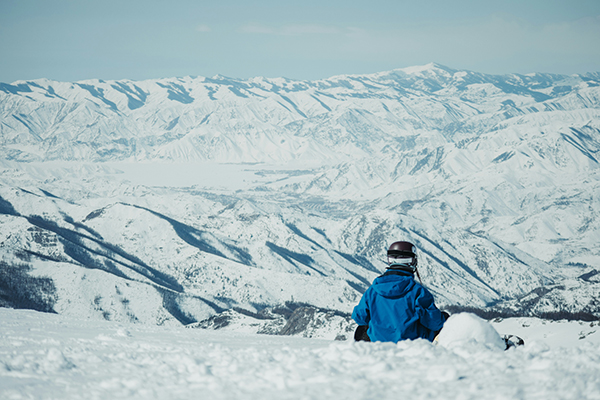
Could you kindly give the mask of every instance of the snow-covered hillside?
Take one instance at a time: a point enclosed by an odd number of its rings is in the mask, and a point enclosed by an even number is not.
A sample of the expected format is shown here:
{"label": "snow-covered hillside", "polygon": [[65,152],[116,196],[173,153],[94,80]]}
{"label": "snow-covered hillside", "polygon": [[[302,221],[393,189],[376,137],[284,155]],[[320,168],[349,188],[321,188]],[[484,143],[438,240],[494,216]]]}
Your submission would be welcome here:
{"label": "snow-covered hillside", "polygon": [[[600,249],[600,198],[600,73],[570,76],[543,74],[493,76],[432,64],[369,75],[338,76],[318,81],[257,78],[242,81],[221,76],[134,81],[90,81],[69,83],[41,80],[0,84],[0,249],[5,283],[14,298],[0,298],[4,305],[36,304],[38,308],[81,317],[157,324],[206,323],[214,315],[236,309],[249,318],[282,306],[287,314],[304,305],[347,316],[363,291],[385,267],[385,249],[393,240],[412,240],[420,250],[421,275],[441,306],[458,305],[531,315],[567,312],[600,316]],[[26,286],[31,297],[14,297]],[[274,325],[288,323],[273,316]]]}

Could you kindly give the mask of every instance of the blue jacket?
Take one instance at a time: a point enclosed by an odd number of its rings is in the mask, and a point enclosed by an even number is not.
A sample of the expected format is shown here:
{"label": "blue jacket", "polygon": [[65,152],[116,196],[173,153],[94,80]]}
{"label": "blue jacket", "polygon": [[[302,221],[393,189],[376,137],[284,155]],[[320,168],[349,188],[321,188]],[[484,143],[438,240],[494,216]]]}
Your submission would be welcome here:
{"label": "blue jacket", "polygon": [[440,310],[435,306],[433,297],[427,289],[415,281],[412,273],[398,270],[392,270],[375,279],[373,283],[363,295],[359,303],[353,310],[352,317],[358,325],[369,325],[367,333],[371,341],[396,342],[401,340],[423,338],[433,342],[436,332],[442,328],[445,319]]}

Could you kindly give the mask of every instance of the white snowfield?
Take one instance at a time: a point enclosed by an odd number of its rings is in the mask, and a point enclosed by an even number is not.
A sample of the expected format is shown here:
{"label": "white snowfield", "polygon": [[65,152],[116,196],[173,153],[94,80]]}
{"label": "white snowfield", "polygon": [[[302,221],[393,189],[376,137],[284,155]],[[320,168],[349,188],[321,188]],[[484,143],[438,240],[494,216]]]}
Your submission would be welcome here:
{"label": "white snowfield", "polygon": [[[494,325],[499,330],[509,327],[526,341],[525,346],[504,351],[489,343],[470,340],[436,345],[423,340],[390,343],[340,342],[325,340],[212,331],[86,320],[82,321],[59,315],[0,308],[0,399],[7,399],[308,399],[600,399],[600,335],[597,323],[569,322],[549,322],[533,319],[509,319]],[[462,318],[463,327],[473,331],[482,328],[475,318]]]}

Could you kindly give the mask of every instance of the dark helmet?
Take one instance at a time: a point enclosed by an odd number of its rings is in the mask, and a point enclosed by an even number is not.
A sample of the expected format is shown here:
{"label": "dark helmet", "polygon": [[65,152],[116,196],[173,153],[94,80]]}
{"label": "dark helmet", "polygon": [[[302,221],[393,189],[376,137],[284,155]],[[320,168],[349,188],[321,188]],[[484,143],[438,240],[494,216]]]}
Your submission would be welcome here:
{"label": "dark helmet", "polygon": [[[407,267],[411,270],[415,271],[417,264],[417,249],[412,243],[404,241],[399,241],[391,244],[389,248],[387,253],[388,257],[388,261],[390,268],[399,267]],[[390,263],[390,258],[394,260]],[[402,262],[398,262],[401,258]]]}

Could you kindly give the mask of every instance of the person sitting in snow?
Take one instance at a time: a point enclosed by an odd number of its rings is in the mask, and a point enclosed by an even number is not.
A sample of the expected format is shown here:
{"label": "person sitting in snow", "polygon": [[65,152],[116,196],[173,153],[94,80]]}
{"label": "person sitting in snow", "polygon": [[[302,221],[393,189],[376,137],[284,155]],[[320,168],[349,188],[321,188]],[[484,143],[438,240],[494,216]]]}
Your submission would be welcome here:
{"label": "person sitting in snow", "polygon": [[390,342],[397,342],[402,340],[422,338],[432,341],[441,329],[449,314],[441,312],[435,305],[433,295],[421,284],[415,281],[414,276],[417,272],[417,249],[412,243],[402,241],[392,243],[388,250],[388,267],[386,272],[375,280],[363,295],[359,303],[353,310],[352,317],[359,326],[355,333],[355,340]]}

